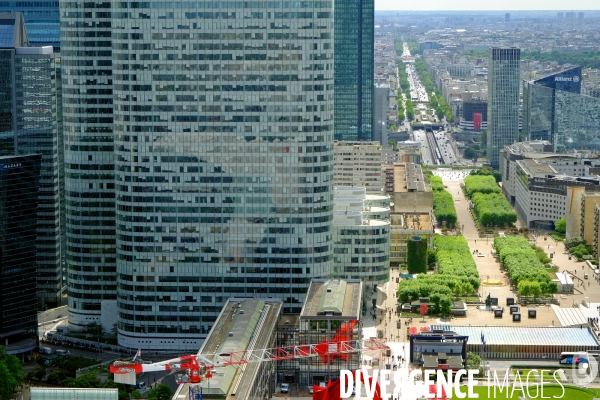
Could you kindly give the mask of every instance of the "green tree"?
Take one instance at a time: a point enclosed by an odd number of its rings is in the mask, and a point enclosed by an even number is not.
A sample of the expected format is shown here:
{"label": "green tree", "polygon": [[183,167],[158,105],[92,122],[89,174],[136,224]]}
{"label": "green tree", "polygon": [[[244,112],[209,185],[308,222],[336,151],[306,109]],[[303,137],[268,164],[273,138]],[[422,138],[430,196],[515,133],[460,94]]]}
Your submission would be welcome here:
{"label": "green tree", "polygon": [[529,281],[524,280],[519,282],[517,287],[518,291],[518,293],[522,296],[529,296],[533,293],[532,292],[531,286]]}
{"label": "green tree", "polygon": [[161,384],[156,387],[157,388],[151,389],[147,392],[148,398],[148,400],[171,400],[172,396],[172,391],[168,384]]}
{"label": "green tree", "polygon": [[74,380],[70,381],[67,385],[68,387],[79,388],[99,388],[100,384],[95,374],[87,372],[81,375]]}
{"label": "green tree", "polygon": [[0,399],[11,399],[13,391],[17,386],[21,385],[25,378],[25,375],[23,371],[22,366],[18,358],[13,355],[6,354],[3,346],[0,346]]}
{"label": "green tree", "polygon": [[429,268],[434,268],[437,260],[436,252],[433,250],[428,250],[427,253],[427,263]]}
{"label": "green tree", "polygon": [[427,273],[427,242],[423,240],[409,240],[407,243],[407,258],[408,270],[410,274]]}
{"label": "green tree", "polygon": [[564,216],[556,222],[555,226],[555,230],[560,233],[566,233],[566,215]]}
{"label": "green tree", "polygon": [[469,370],[474,369],[472,370],[477,370],[480,372],[475,376],[482,376],[483,372],[481,368],[481,357],[475,353],[471,352],[467,352],[466,368]]}
{"label": "green tree", "polygon": [[487,131],[483,129],[480,135],[481,146],[484,148],[487,146]]}
{"label": "green tree", "polygon": [[476,157],[477,156],[477,152],[472,147],[468,147],[466,148],[465,148],[463,156],[467,159],[472,159]]}

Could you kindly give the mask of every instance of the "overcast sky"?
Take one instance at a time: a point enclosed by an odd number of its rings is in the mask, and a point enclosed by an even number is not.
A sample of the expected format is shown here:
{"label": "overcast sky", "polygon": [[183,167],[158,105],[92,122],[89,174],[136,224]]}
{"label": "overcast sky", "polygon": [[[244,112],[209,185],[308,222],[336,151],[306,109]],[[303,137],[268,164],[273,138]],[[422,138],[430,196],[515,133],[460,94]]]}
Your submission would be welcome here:
{"label": "overcast sky", "polygon": [[573,6],[578,7],[572,10],[595,10],[600,9],[600,1],[596,0],[579,0],[574,2],[573,0],[487,0],[483,1],[479,0],[424,0],[420,1],[392,0],[375,0],[375,10],[425,10],[429,11],[444,10],[551,10],[571,10]]}

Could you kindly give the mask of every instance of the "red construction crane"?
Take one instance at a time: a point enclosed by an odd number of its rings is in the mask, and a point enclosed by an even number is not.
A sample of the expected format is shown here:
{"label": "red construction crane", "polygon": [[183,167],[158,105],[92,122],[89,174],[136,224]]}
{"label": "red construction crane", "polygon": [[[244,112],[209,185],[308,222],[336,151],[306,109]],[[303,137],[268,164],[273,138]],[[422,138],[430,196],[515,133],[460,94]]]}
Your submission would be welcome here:
{"label": "red construction crane", "polygon": [[207,380],[212,377],[211,370],[215,367],[221,367],[233,365],[240,365],[254,362],[286,360],[318,356],[325,357],[338,357],[342,355],[370,350],[379,350],[390,349],[387,345],[375,339],[371,339],[367,341],[359,340],[325,342],[317,344],[301,345],[253,350],[245,350],[205,355],[188,355],[156,363],[148,364],[136,363],[125,361],[117,361],[110,367],[110,371],[115,374],[115,383],[132,383],[124,378],[127,374],[149,372],[176,370],[186,370],[187,374],[180,378],[177,383],[201,383],[203,374]]}

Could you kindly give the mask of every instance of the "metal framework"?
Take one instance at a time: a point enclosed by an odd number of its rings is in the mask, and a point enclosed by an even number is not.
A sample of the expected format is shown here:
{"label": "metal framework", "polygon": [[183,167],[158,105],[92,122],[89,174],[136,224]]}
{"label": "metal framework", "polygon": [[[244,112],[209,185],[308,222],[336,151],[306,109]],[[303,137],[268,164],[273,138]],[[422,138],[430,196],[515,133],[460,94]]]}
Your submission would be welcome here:
{"label": "metal framework", "polygon": [[254,362],[272,362],[284,360],[322,356],[333,356],[372,350],[379,350],[390,349],[386,344],[375,339],[371,339],[367,341],[360,340],[325,342],[318,344],[299,345],[273,348],[219,353],[204,355],[188,355],[156,363],[148,364],[135,363],[123,361],[117,361],[110,367],[110,371],[115,374],[115,382],[122,383],[120,377],[130,372],[140,373],[147,372],[175,370],[188,370],[187,378],[183,379],[178,383],[201,383],[201,376],[204,371],[207,379],[211,377],[210,370],[215,367],[223,367],[235,365],[242,365]]}

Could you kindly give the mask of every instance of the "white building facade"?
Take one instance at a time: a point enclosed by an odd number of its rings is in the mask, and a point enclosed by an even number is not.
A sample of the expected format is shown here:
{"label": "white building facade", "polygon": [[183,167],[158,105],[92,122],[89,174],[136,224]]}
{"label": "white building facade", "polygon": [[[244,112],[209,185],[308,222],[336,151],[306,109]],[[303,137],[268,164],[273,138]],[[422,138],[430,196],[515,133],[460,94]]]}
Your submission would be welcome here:
{"label": "white building facade", "polygon": [[332,273],[335,278],[348,279],[362,279],[365,284],[371,285],[376,284],[381,285],[389,280],[390,232],[390,196],[372,195],[367,195],[364,187],[335,187],[334,192],[333,249],[333,269]]}
{"label": "white building facade", "polygon": [[368,194],[381,194],[382,183],[381,156],[381,145],[377,142],[336,141],[334,145],[334,186],[358,186],[365,187]]}

